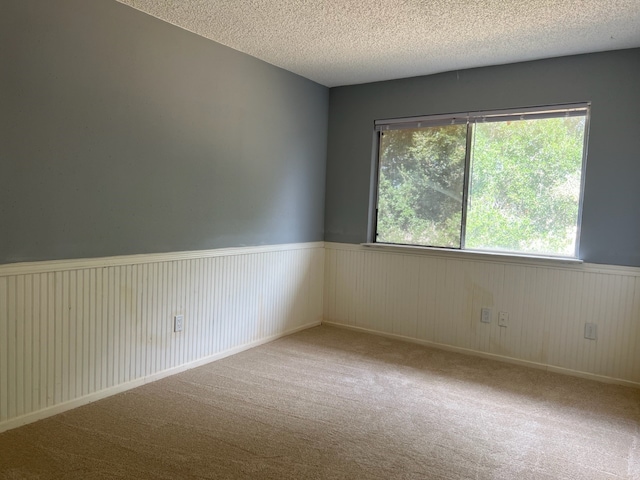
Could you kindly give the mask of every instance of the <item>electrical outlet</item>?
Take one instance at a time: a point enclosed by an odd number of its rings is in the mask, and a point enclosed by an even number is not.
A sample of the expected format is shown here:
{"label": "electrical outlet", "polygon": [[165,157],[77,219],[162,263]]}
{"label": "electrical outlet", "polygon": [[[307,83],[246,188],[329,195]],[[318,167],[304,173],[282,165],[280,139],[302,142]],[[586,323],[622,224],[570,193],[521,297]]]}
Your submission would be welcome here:
{"label": "electrical outlet", "polygon": [[503,327],[507,327],[508,325],[509,316],[508,312],[499,312],[498,326]]}
{"label": "electrical outlet", "polygon": [[597,324],[593,323],[586,323],[585,325],[585,329],[584,336],[586,339],[595,340],[597,339]]}
{"label": "electrical outlet", "polygon": [[484,323],[491,323],[492,312],[491,309],[487,308],[482,308],[481,311],[481,322]]}
{"label": "electrical outlet", "polygon": [[175,316],[174,317],[174,332],[179,332],[183,331],[184,323],[184,315],[177,315]]}

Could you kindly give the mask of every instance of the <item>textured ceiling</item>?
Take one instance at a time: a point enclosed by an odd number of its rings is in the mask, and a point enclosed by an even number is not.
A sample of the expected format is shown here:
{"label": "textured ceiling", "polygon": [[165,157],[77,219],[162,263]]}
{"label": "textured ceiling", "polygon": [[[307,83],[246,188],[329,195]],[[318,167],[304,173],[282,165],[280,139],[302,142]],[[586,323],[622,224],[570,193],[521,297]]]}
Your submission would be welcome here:
{"label": "textured ceiling", "polygon": [[117,0],[158,18],[328,86],[352,84],[429,74],[460,69],[575,54],[635,47],[640,47],[640,0],[392,0],[386,1],[342,0]]}

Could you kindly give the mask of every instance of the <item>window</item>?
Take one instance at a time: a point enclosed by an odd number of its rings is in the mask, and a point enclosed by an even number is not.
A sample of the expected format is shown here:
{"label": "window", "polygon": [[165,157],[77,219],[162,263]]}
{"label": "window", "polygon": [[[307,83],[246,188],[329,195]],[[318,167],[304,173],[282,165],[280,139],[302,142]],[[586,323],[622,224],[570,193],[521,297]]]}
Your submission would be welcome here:
{"label": "window", "polygon": [[378,137],[377,199],[375,213],[375,242],[563,257],[577,257],[588,124],[589,103],[543,108],[471,113],[376,121],[375,126]]}

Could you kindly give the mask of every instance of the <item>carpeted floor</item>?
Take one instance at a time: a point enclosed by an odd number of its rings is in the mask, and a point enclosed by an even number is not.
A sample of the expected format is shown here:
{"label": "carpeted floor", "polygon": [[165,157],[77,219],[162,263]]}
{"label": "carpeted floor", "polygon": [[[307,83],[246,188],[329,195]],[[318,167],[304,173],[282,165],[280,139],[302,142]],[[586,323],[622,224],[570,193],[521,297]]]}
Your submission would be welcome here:
{"label": "carpeted floor", "polygon": [[0,478],[77,479],[119,478],[152,479],[432,479],[640,479],[640,390],[614,386],[417,346],[374,336],[323,326],[305,331],[234,356],[0,435]]}

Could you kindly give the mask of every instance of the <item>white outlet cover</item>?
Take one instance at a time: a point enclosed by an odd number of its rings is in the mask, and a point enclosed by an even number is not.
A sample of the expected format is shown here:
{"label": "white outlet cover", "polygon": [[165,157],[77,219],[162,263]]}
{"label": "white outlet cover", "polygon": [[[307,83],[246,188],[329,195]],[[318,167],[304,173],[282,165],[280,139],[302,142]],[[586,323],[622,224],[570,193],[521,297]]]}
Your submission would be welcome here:
{"label": "white outlet cover", "polygon": [[180,332],[183,330],[184,324],[184,315],[177,315],[175,316],[174,317],[174,332]]}
{"label": "white outlet cover", "polygon": [[585,323],[585,327],[584,336],[586,339],[595,340],[597,339],[597,324],[593,323]]}

